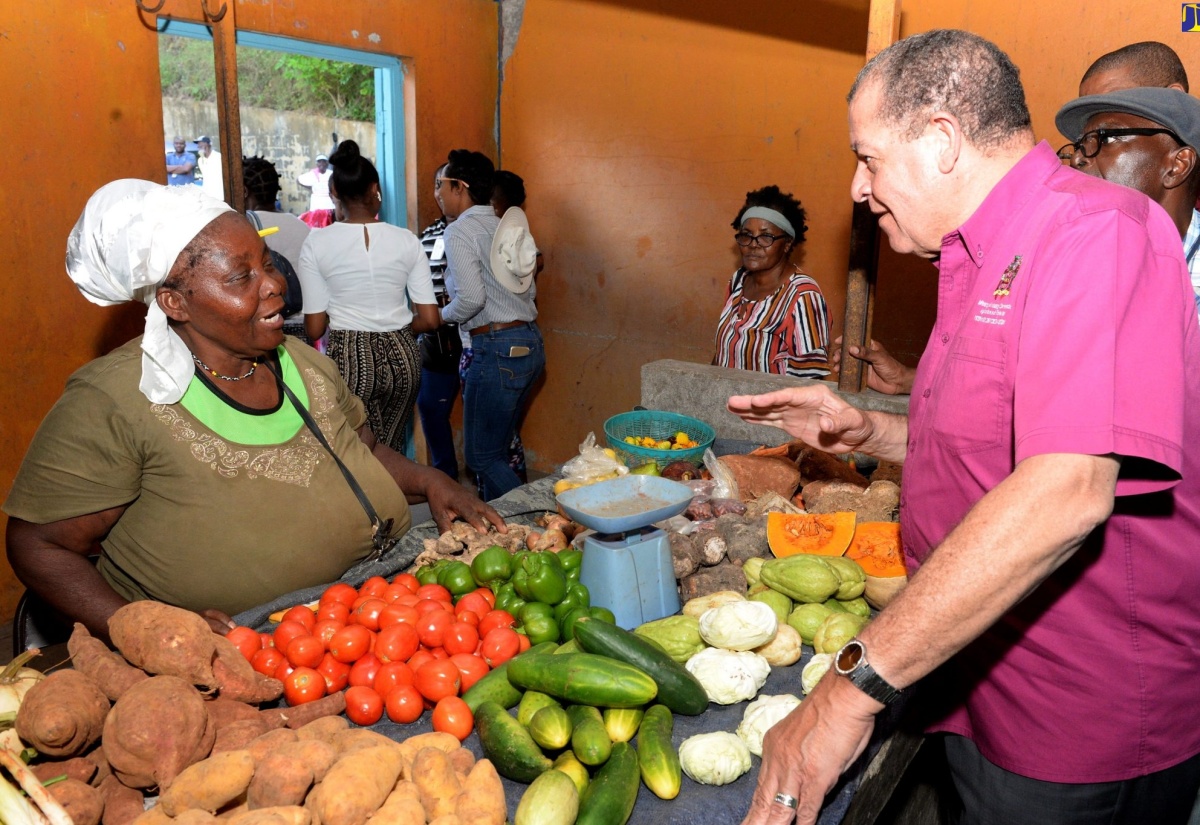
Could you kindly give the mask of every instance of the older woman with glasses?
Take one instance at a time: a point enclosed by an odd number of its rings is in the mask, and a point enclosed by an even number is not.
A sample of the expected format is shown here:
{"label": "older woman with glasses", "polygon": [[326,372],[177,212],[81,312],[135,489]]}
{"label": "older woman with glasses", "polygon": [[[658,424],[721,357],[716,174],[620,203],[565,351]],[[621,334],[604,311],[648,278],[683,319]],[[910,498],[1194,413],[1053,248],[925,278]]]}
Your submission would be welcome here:
{"label": "older woman with glasses", "polygon": [[717,328],[714,365],[807,378],[823,378],[829,374],[829,322],[825,300],[817,282],[790,260],[791,253],[805,237],[805,210],[797,199],[773,185],[749,192],[733,224],[743,263],[733,276]]}

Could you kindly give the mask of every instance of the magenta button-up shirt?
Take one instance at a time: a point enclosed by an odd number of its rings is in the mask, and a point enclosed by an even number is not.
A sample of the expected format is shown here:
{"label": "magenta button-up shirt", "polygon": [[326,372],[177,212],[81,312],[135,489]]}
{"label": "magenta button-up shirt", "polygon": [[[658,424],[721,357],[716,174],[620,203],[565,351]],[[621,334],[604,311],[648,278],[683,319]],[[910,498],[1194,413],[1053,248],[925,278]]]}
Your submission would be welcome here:
{"label": "magenta button-up shirt", "polygon": [[1161,208],[1140,194],[1064,167],[1043,141],[1010,170],[963,227],[943,239],[939,269],[937,320],[919,365],[912,393],[901,509],[902,530],[910,567],[918,567],[980,498],[1030,456],[1055,453],[1122,456],[1114,514],[1062,568],[932,678],[927,698],[937,706],[932,728],[968,735],[991,762],[1024,776],[1058,782],[1098,782],[1124,779],[1169,767],[1200,751],[1200,331],[1178,232]]}

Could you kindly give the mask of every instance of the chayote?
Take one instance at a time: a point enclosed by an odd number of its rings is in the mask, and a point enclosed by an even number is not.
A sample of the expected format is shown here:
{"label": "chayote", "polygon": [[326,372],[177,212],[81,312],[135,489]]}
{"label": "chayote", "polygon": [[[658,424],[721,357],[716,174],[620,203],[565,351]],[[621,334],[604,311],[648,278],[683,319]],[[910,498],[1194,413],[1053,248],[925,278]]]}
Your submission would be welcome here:
{"label": "chayote", "polygon": [[836,594],[842,585],[842,580],[826,557],[798,554],[782,558],[768,560],[760,570],[761,581],[773,589],[781,592],[796,601],[808,603],[819,603]]}
{"label": "chayote", "polygon": [[848,612],[832,612],[817,629],[813,639],[812,646],[817,653],[835,653],[846,643],[856,636],[867,623],[867,619]]}
{"label": "chayote", "polygon": [[835,595],[838,600],[847,601],[861,596],[865,589],[865,573],[859,564],[852,559],[841,557],[826,557],[825,560],[838,576],[840,583]]}
{"label": "chayote", "polygon": [[787,619],[787,624],[797,631],[804,643],[812,645],[816,631],[824,621],[833,611],[826,604],[817,603],[799,604],[789,615]]}
{"label": "chayote", "polygon": [[787,595],[771,589],[767,589],[749,596],[749,600],[762,602],[768,604],[774,611],[780,624],[786,622],[793,606],[792,600]]}
{"label": "chayote", "polygon": [[698,617],[686,615],[675,615],[646,623],[636,628],[634,633],[658,644],[674,661],[683,664],[694,655],[707,647],[700,634]]}
{"label": "chayote", "polygon": [[864,618],[870,618],[871,607],[862,596],[856,598],[838,602],[844,611],[849,612]]}
{"label": "chayote", "polygon": [[761,567],[767,560],[760,557],[754,557],[745,561],[742,566],[743,572],[746,577],[748,586],[753,586],[759,582]]}

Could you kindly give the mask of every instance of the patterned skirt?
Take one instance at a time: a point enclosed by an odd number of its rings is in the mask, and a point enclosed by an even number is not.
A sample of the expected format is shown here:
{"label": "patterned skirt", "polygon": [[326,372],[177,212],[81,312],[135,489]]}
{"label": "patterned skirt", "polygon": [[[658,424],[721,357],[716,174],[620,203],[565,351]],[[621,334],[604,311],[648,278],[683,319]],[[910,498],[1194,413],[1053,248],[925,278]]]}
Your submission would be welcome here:
{"label": "patterned skirt", "polygon": [[383,333],[329,329],[327,354],[335,363],[351,391],[363,401],[369,424],[377,439],[398,452],[404,452],[406,427],[412,415],[420,384],[420,361],[417,341],[410,327]]}

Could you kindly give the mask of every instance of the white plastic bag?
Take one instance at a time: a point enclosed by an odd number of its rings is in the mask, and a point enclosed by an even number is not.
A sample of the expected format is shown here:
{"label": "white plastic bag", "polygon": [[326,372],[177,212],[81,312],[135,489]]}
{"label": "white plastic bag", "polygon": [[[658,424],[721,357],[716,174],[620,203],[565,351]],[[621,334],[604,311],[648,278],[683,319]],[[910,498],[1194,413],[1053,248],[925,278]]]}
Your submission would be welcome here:
{"label": "white plastic bag", "polygon": [[563,467],[564,478],[575,482],[588,483],[629,474],[629,468],[620,461],[611,450],[596,445],[594,433],[589,432],[583,443],[579,445],[579,455],[566,462]]}
{"label": "white plastic bag", "polygon": [[711,499],[740,499],[739,490],[735,479],[730,471],[720,461],[710,447],[706,449],[703,458],[704,465],[716,483],[716,485],[710,494]]}

